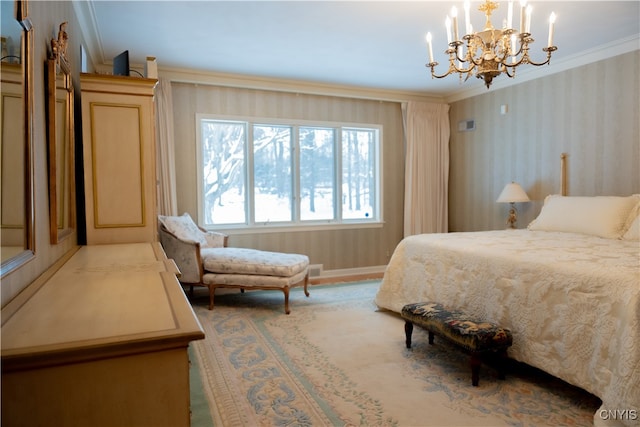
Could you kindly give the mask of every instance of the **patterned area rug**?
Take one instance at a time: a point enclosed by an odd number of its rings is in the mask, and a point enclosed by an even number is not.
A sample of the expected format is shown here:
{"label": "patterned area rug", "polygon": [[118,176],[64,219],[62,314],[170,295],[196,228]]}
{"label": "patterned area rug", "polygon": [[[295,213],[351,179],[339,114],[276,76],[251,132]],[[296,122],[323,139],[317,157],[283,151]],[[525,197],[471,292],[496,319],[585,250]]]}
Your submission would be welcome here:
{"label": "patterned area rug", "polygon": [[404,322],[397,314],[378,310],[373,301],[380,281],[369,281],[350,284],[310,287],[311,296],[307,299],[300,289],[292,290],[290,300],[291,315],[284,315],[283,294],[277,291],[238,292],[217,296],[214,311],[207,310],[207,297],[196,294],[193,305],[206,333],[205,340],[193,342],[193,352],[200,371],[214,426],[553,426],[590,426],[601,402],[596,397],[528,366],[510,360],[506,369],[506,380],[499,380],[494,367],[482,364],[479,387],[471,387],[469,357],[436,337],[435,345],[428,345],[426,332],[419,328],[414,329],[412,350],[405,349]]}

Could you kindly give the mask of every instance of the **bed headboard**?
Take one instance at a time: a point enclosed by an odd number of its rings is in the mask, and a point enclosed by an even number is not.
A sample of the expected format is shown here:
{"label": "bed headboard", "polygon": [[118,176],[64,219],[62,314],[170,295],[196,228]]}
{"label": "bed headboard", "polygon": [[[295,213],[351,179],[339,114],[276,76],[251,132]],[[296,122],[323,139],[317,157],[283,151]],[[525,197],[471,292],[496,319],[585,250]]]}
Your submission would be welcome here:
{"label": "bed headboard", "polygon": [[560,157],[561,157],[561,184],[560,193],[563,197],[567,195],[567,157],[568,157],[567,153],[562,153]]}

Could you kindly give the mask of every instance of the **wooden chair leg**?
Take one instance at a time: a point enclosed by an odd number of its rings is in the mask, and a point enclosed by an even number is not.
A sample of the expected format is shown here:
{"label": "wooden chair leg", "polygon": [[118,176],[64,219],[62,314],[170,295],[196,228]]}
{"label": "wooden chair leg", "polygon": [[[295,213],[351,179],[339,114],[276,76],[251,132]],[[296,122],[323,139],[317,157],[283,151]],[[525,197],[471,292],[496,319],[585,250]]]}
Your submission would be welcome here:
{"label": "wooden chair leg", "polygon": [[211,310],[213,309],[214,305],[214,301],[215,287],[211,286],[209,286],[209,305],[208,309]]}
{"label": "wooden chair leg", "polygon": [[285,311],[286,315],[290,314],[289,305],[289,287],[287,286],[283,288],[284,297]]}
{"label": "wooden chair leg", "polygon": [[306,297],[310,297],[308,296],[310,295],[308,291],[309,273],[307,272],[306,276],[305,274],[304,285],[304,292]]}

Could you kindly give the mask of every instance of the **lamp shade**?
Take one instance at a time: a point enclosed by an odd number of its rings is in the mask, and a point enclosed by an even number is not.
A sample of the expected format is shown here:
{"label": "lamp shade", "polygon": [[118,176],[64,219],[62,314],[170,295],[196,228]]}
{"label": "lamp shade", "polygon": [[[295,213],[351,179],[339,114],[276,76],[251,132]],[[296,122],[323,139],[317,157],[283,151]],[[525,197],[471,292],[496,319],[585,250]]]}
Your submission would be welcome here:
{"label": "lamp shade", "polygon": [[502,203],[530,202],[530,200],[528,196],[521,186],[518,183],[512,182],[506,185],[495,202]]}

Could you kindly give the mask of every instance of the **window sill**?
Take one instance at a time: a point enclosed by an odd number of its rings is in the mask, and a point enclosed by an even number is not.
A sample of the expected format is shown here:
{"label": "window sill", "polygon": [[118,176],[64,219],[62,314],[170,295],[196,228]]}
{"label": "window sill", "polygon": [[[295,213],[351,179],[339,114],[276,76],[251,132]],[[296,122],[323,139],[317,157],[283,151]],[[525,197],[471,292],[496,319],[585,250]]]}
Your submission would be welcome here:
{"label": "window sill", "polygon": [[317,223],[306,225],[283,225],[245,226],[232,226],[206,227],[207,230],[214,231],[223,232],[229,235],[272,233],[307,232],[318,231],[337,230],[358,229],[381,228],[385,225],[382,220],[377,222],[359,223],[329,223],[325,224]]}

